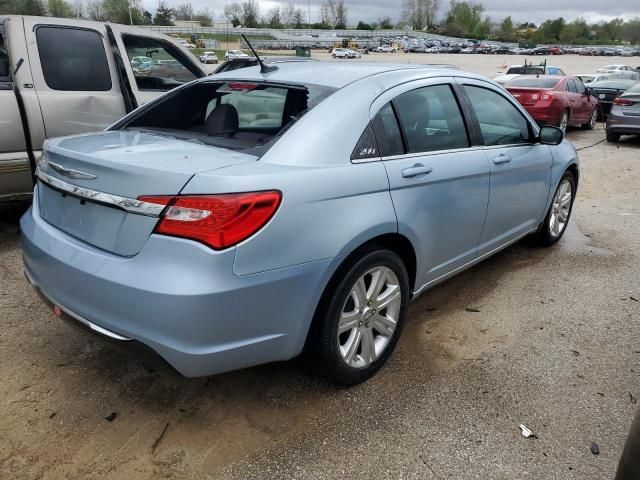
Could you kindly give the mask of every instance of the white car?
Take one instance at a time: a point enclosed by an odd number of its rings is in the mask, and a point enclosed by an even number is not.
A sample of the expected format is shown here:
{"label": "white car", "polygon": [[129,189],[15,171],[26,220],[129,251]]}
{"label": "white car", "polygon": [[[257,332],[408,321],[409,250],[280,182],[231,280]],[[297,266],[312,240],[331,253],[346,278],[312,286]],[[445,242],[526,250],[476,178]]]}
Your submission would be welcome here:
{"label": "white car", "polygon": [[494,78],[496,82],[503,85],[517,77],[524,74],[556,75],[565,76],[564,71],[557,66],[547,65],[546,68],[542,65],[511,65],[504,74],[502,74]]}
{"label": "white car", "polygon": [[179,45],[185,48],[191,49],[196,48],[196,46],[185,40],[181,40],[180,42],[179,40]]}
{"label": "white car", "polygon": [[240,50],[227,50],[225,54],[225,60],[230,60],[242,58],[249,58],[250,56],[242,51]]}
{"label": "white car", "polygon": [[586,85],[592,82],[599,75],[595,74],[577,74],[572,76],[580,80]]}
{"label": "white car", "polygon": [[634,69],[627,65],[613,64],[611,65],[607,65],[597,70],[598,73],[617,73],[627,71],[634,71]]}
{"label": "white car", "polygon": [[396,48],[390,45],[385,45],[381,46],[378,46],[375,50],[375,52],[394,53],[396,53]]}
{"label": "white car", "polygon": [[348,48],[334,48],[331,54],[332,58],[361,58],[361,54],[358,52]]}
{"label": "white car", "polygon": [[217,54],[215,52],[209,51],[205,51],[199,58],[201,63],[207,64],[210,63],[217,64],[218,62]]}

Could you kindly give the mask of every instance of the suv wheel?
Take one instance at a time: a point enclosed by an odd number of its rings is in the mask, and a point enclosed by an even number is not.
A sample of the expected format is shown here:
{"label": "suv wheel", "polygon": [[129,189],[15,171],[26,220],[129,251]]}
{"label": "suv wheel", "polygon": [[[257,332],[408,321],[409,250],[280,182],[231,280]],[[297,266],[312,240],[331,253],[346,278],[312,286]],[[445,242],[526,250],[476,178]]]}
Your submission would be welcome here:
{"label": "suv wheel", "polygon": [[409,288],[407,271],[401,259],[394,252],[378,247],[370,250],[347,266],[342,276],[323,297],[323,303],[318,310],[316,321],[317,328],[311,339],[315,352],[315,359],[320,374],[337,384],[347,386],[358,384],[368,379],[378,371],[390,356],[401,333],[409,300]]}

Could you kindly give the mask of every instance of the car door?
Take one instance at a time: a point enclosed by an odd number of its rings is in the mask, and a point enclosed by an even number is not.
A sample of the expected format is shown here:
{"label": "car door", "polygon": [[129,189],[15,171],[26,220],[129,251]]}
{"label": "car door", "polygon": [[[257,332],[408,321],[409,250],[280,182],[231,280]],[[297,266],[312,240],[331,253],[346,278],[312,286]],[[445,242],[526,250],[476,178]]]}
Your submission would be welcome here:
{"label": "car door", "polygon": [[577,98],[578,98],[578,105],[580,109],[581,113],[581,123],[584,124],[588,122],[591,118],[592,111],[592,107],[590,97],[584,84],[580,79],[574,79]]}
{"label": "car door", "polygon": [[[110,27],[114,34],[115,41],[125,64],[125,68],[130,87],[138,105],[141,105],[176,87],[206,75],[203,69],[196,62],[196,58],[184,48],[179,47],[168,39],[154,33],[140,34],[123,25],[112,24]],[[150,59],[142,69],[134,69],[130,62],[135,58],[146,58]]]}
{"label": "car door", "polygon": [[576,92],[576,88],[575,83],[573,79],[567,79],[565,82],[565,90],[564,94],[568,98],[569,102],[570,112],[569,123],[571,124],[582,123],[581,119],[582,112],[580,108],[580,100]]}
{"label": "car door", "polygon": [[519,238],[536,229],[542,220],[549,193],[552,159],[549,147],[536,141],[538,130],[534,123],[529,121],[525,111],[501,90],[490,83],[478,80],[460,79],[477,128],[481,135],[484,145],[483,149],[491,169],[490,195],[486,218],[477,253],[483,255]]}
{"label": "car door", "polygon": [[372,105],[376,137],[381,144],[382,159],[388,174],[391,195],[397,216],[399,232],[409,238],[416,247],[418,265],[416,286],[422,286],[435,282],[474,260],[485,217],[489,192],[489,165],[483,151],[474,148],[451,78],[440,78],[408,83],[385,92]]}
{"label": "car door", "polygon": [[25,33],[29,50],[29,61],[33,75],[33,85],[38,99],[47,138],[100,130],[113,123],[125,113],[124,103],[113,65],[112,56],[107,54],[109,47],[104,25],[87,22],[75,22],[55,19],[50,21],[37,17],[24,17]]}
{"label": "car door", "polygon": [[19,107],[12,79],[10,62],[4,37],[5,33],[2,23],[0,22],[0,166],[0,201],[29,194],[33,187],[27,145]]}

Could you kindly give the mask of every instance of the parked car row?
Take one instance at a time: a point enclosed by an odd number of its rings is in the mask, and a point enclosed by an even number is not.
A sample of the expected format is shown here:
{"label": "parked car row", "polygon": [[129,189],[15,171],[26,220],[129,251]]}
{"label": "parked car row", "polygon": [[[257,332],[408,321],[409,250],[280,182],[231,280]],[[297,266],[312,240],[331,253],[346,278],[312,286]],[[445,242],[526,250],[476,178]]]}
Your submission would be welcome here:
{"label": "parked car row", "polygon": [[579,126],[585,129],[593,129],[598,119],[606,119],[607,140],[613,142],[618,141],[621,135],[640,134],[640,74],[627,65],[608,65],[599,69],[596,74],[581,74],[570,77],[557,67],[542,65],[511,65],[504,75],[498,76],[495,80],[507,89],[540,125],[555,125],[564,131],[569,126]]}

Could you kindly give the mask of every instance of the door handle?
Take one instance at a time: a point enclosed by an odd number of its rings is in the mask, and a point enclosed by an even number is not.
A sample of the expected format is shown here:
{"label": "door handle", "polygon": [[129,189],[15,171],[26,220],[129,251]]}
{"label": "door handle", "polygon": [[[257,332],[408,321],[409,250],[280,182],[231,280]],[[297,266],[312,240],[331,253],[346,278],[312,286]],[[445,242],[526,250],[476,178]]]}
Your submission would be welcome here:
{"label": "door handle", "polygon": [[402,169],[401,173],[404,178],[410,178],[425,174],[432,172],[432,167],[421,165],[423,164],[416,164],[413,166],[408,168]]}
{"label": "door handle", "polygon": [[512,160],[510,156],[503,154],[498,155],[498,156],[493,158],[493,163],[497,165],[509,163]]}

